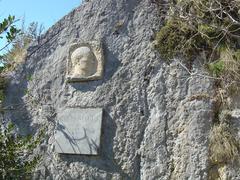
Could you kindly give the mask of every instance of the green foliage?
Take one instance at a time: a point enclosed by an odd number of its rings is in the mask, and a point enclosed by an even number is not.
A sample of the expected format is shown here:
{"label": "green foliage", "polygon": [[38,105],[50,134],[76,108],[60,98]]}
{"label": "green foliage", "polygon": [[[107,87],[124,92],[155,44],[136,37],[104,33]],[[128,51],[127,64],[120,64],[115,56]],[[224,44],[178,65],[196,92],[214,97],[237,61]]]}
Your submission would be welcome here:
{"label": "green foliage", "polygon": [[38,23],[37,22],[33,22],[26,28],[24,24],[24,20],[23,19],[22,30],[21,28],[21,33],[18,33],[15,38],[12,42],[12,48],[4,55],[3,59],[8,62],[11,66],[13,68],[20,63],[22,63],[25,59],[27,52],[27,50],[31,42],[35,40],[40,36],[44,29],[42,25],[38,25]]}
{"label": "green foliage", "polygon": [[199,31],[205,34],[210,37],[212,37],[216,35],[216,33],[217,29],[207,24],[199,24],[198,27],[198,31]]}
{"label": "green foliage", "polygon": [[[187,37],[190,37],[192,34],[191,30],[183,23],[178,21],[172,20],[170,21],[168,21],[166,25],[162,28],[160,32],[158,32],[156,37],[157,43],[156,47],[159,49],[161,55],[166,58],[172,58],[178,54],[178,53],[182,53],[182,55],[190,54],[191,49],[189,47],[190,41],[189,43]],[[184,49],[181,47],[185,47]]]}
{"label": "green foliage", "polygon": [[20,30],[16,28],[14,24],[16,21],[15,16],[13,16],[9,15],[7,19],[6,17],[0,24],[0,37],[1,39],[5,37],[4,36],[6,37],[8,43],[12,42],[16,37],[16,36],[20,31]]}
{"label": "green foliage", "polygon": [[0,140],[0,179],[30,179],[32,171],[36,166],[40,159],[40,155],[33,155],[33,151],[40,142],[42,134],[39,135],[38,138],[34,139],[33,137],[29,136],[23,137],[15,135],[13,131],[14,131],[14,125],[10,123],[9,123],[7,127],[6,128],[1,125]]}
{"label": "green foliage", "polygon": [[[1,121],[0,128],[0,179],[12,180],[25,179],[23,180],[31,179],[31,175],[33,171],[38,163],[40,159],[40,155],[34,155],[33,152],[37,145],[39,145],[43,135],[43,131],[42,130],[36,139],[31,136],[24,137],[16,135],[14,132],[14,125],[10,123],[5,127]],[[2,75],[4,71],[10,71],[9,67],[13,67],[13,64],[17,62],[18,59],[24,59],[25,54],[29,44],[37,35],[38,30],[36,24],[31,24],[28,31],[22,31],[22,33],[18,33],[21,32],[13,25],[16,21],[14,16],[9,16],[0,23],[0,39],[6,38],[7,43],[0,51],[4,50],[12,42],[12,48],[7,54],[1,55],[0,59],[4,59],[6,61],[10,62],[6,69],[1,69],[0,80],[0,105],[2,105],[2,101],[4,101],[5,96],[6,82],[6,78]],[[28,76],[29,80],[32,78]]]}
{"label": "green foliage", "polygon": [[211,74],[216,77],[220,77],[220,76],[224,71],[225,69],[224,62],[220,60],[209,64],[208,63],[208,68]]}
{"label": "green foliage", "polygon": [[214,1],[210,0],[180,0],[172,2],[169,9],[169,17],[166,24],[159,31],[156,36],[156,40],[157,48],[162,56],[166,58],[171,58],[179,54],[184,55],[185,58],[190,59],[194,56],[200,55],[204,52],[209,62],[214,61],[217,59],[218,48],[225,45],[234,51],[238,50],[240,46],[239,40],[240,34],[240,5],[239,0],[218,0]]}

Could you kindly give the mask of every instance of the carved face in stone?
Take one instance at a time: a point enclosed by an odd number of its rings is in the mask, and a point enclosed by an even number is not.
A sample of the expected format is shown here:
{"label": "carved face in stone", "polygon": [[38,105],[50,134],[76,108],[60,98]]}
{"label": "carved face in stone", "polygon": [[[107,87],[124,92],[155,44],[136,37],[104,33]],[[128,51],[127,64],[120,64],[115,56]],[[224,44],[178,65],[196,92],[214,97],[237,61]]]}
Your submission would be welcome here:
{"label": "carved face in stone", "polygon": [[74,43],[69,46],[69,49],[67,59],[67,73],[66,78],[67,82],[72,83],[79,82],[83,82],[95,80],[99,80],[103,77],[104,69],[104,61],[103,50],[101,41],[98,41],[95,40],[91,41],[78,43]]}
{"label": "carved face in stone", "polygon": [[97,61],[94,54],[93,53],[90,48],[86,46],[83,46],[78,48],[72,53],[71,57],[72,65],[72,75],[75,76],[87,77],[92,75],[96,73],[97,69]]}

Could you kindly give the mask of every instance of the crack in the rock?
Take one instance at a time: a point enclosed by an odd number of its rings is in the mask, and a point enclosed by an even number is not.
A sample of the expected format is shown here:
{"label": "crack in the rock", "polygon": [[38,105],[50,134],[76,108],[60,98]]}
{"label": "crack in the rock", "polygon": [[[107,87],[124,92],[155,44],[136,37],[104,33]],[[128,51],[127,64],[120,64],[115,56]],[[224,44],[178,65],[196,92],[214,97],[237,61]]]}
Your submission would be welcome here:
{"label": "crack in the rock", "polygon": [[[140,149],[142,144],[142,142],[144,138],[145,131],[147,127],[150,114],[149,110],[148,99],[147,89],[149,85],[152,71],[153,71],[153,66],[151,66],[151,61],[147,66],[144,73],[143,84],[141,92],[141,102],[143,105],[143,109],[140,110],[141,115],[145,116],[143,121],[139,140],[138,149]],[[136,179],[139,180],[141,179],[141,156],[138,152],[136,163],[137,169],[135,173],[136,175]]]}

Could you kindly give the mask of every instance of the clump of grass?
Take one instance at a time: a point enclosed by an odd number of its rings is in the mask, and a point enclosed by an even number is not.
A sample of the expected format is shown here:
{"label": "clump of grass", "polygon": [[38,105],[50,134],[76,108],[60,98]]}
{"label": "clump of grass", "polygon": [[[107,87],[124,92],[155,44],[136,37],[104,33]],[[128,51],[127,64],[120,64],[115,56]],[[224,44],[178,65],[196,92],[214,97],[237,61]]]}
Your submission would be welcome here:
{"label": "clump of grass", "polygon": [[228,47],[226,48],[220,52],[220,62],[221,60],[224,64],[224,76],[227,76],[233,80],[235,80],[240,81],[240,59],[238,55],[239,50],[237,51],[232,50]]}
{"label": "clump of grass", "polygon": [[209,142],[210,142],[209,149],[210,160],[212,164],[221,164],[232,163],[236,160],[238,159],[239,153],[239,142],[236,140],[231,131],[231,129],[227,123],[223,122],[214,125],[210,133]]}
{"label": "clump of grass", "polygon": [[24,42],[22,46],[21,46],[18,44],[14,44],[12,49],[11,50],[7,55],[9,57],[6,57],[15,63],[18,64],[24,61],[25,58],[27,53],[27,49],[30,42],[30,40],[26,38],[27,39],[23,39]]}

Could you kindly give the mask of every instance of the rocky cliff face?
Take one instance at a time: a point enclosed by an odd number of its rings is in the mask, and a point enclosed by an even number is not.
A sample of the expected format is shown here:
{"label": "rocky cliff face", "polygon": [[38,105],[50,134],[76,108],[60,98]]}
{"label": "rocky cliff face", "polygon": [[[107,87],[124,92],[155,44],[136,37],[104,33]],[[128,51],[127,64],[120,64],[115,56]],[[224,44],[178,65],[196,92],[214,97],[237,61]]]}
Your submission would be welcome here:
{"label": "rocky cliff face", "polygon": [[[93,0],[85,3],[63,18],[51,28],[36,42],[29,48],[26,62],[15,73],[11,75],[12,79],[8,92],[8,97],[6,103],[10,107],[7,115],[18,125],[20,133],[26,133],[37,130],[43,124],[47,125],[46,137],[39,150],[43,155],[44,160],[38,174],[37,173],[35,179],[84,179],[88,180],[97,179],[137,179],[147,180],[154,179],[190,179],[194,180],[207,179],[209,167],[208,146],[208,138],[214,115],[214,90],[212,80],[201,76],[191,76],[177,61],[167,62],[161,59],[159,55],[153,48],[154,33],[159,29],[162,22],[157,4],[149,0]],[[100,152],[99,156],[67,155],[60,155],[55,152],[54,145],[54,132],[57,120],[57,114],[66,107],[102,107],[104,110]],[[66,82],[66,71],[67,57],[69,46],[73,43],[92,40],[101,38],[103,45],[105,64],[104,76],[101,80],[70,84]],[[192,71],[199,72],[203,70],[197,59],[191,66]]]}

